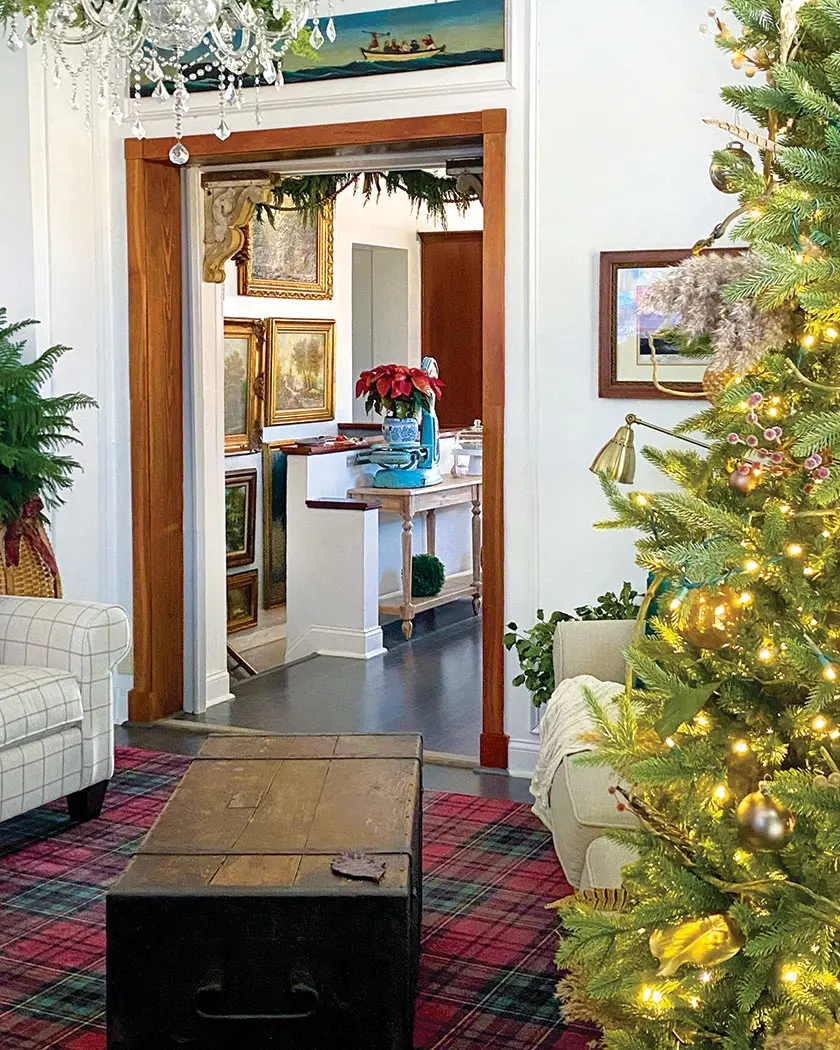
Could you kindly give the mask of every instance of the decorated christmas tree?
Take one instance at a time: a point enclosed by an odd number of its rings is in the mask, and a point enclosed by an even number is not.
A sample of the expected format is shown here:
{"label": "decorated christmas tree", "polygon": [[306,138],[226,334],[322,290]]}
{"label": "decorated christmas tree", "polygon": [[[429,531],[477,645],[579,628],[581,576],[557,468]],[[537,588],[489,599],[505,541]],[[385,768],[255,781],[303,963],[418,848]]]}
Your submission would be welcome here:
{"label": "decorated christmas tree", "polygon": [[[730,0],[726,16],[709,11],[712,31],[746,81],[723,90],[724,101],[741,112],[733,122],[718,122],[730,143],[713,156],[711,179],[739,205],[651,295],[650,304],[673,318],[672,338],[686,354],[712,359],[705,386],[711,403],[680,426],[680,433],[705,436],[709,451],[646,449],[644,455],[675,483],[662,492],[624,492],[602,479],[615,518],[605,526],[639,528],[638,559],[651,578],[635,641],[627,654],[631,672],[627,690],[609,710],[592,703],[594,752],[581,757],[615,770],[616,801],[638,817],[638,829],[610,833],[639,856],[624,872],[626,895],[610,910],[598,909],[580,895],[564,914],[558,964],[566,972],[559,988],[567,1018],[595,1021],[614,1050],[840,1046],[840,0]],[[711,250],[724,231],[749,248],[739,255]]]}

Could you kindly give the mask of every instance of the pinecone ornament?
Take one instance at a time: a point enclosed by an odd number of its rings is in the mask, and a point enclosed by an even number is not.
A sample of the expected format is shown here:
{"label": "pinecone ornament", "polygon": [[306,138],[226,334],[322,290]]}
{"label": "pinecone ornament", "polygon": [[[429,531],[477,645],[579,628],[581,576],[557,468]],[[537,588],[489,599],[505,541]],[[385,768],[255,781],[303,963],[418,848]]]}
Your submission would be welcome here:
{"label": "pinecone ornament", "polygon": [[718,371],[708,367],[703,376],[702,383],[704,392],[709,400],[713,402],[721,395],[735,378],[736,373],[730,369]]}

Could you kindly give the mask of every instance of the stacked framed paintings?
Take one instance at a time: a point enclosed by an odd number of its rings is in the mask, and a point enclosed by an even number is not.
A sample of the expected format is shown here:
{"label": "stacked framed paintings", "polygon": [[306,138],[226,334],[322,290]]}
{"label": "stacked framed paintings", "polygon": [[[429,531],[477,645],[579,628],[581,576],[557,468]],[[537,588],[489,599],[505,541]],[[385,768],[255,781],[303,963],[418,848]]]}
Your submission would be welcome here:
{"label": "stacked framed paintings", "polygon": [[330,202],[314,221],[308,221],[301,212],[287,206],[271,212],[271,221],[251,221],[245,232],[245,243],[237,258],[237,286],[240,295],[296,299],[331,299],[333,295],[334,227],[334,203]]}
{"label": "stacked framed paintings", "polygon": [[335,321],[268,318],[263,320],[226,319],[225,326],[224,375],[225,455],[258,451],[262,445],[263,427],[333,420],[335,408]]}
{"label": "stacked framed paintings", "polygon": [[224,430],[225,454],[248,452],[260,446],[262,426],[262,391],[264,387],[265,338],[266,326],[263,320],[227,318],[224,324]]}
{"label": "stacked framed paintings", "polygon": [[227,577],[227,633],[232,634],[258,626],[258,604],[259,575],[257,569],[232,574]]}
{"label": "stacked framed paintings", "polygon": [[257,473],[256,469],[225,472],[225,512],[227,567],[230,568],[252,564],[255,558],[256,538]]}

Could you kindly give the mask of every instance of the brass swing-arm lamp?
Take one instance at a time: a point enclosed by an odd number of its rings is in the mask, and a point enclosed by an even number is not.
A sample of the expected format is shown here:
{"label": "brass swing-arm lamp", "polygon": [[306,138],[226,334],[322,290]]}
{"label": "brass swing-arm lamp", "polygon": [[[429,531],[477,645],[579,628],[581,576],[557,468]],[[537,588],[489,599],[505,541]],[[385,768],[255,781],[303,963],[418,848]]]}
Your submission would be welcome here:
{"label": "brass swing-arm lamp", "polygon": [[598,453],[590,468],[593,473],[604,474],[612,480],[622,484],[632,484],[635,478],[636,468],[636,457],[633,426],[642,426],[708,450],[713,446],[699,440],[685,436],[674,431],[643,420],[633,414],[627,414],[625,423]]}

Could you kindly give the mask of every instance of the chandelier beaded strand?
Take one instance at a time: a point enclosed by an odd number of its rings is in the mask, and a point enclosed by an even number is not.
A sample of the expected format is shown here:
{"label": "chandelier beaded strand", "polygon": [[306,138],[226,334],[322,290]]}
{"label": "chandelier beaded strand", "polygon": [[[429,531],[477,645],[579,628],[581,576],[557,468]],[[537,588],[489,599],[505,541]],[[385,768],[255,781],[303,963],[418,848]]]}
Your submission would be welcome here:
{"label": "chandelier beaded strand", "polygon": [[[274,84],[278,91],[283,85],[282,59],[312,19],[312,30],[305,39],[316,50],[337,38],[332,0],[325,5],[315,0],[82,0],[58,0],[40,17],[34,8],[21,15],[11,14],[4,27],[6,45],[13,53],[41,42],[43,67],[52,70],[53,83],[59,88],[65,78],[70,81],[70,103],[72,109],[80,109],[79,92],[84,92],[85,126],[90,129],[94,103],[118,124],[130,118],[134,137],[142,140],[147,134],[142,120],[141,95],[144,83],[154,85],[150,95],[160,104],[172,106],[175,141],[169,153],[171,162],[183,166],[190,158],[183,141],[183,119],[189,111],[190,92],[202,78],[204,88],[212,75],[218,77],[219,122],[214,132],[222,142],[232,134],[225,115],[230,108],[243,109],[243,78],[253,78],[254,87]],[[259,91],[255,93],[254,119],[257,126],[261,123]],[[325,30],[320,29],[324,5],[327,18]]]}

